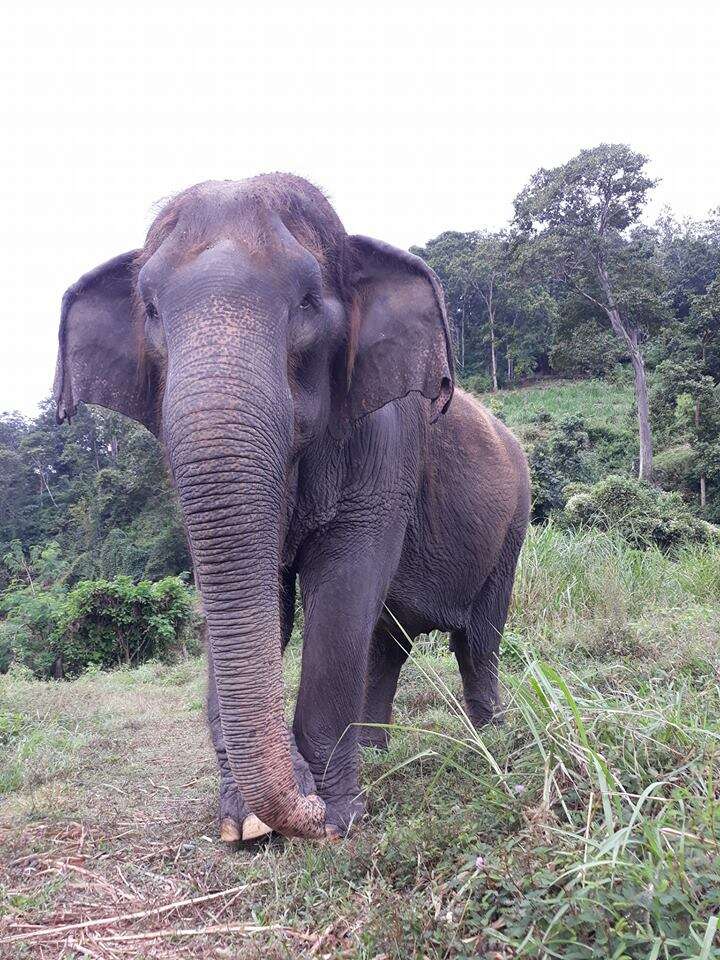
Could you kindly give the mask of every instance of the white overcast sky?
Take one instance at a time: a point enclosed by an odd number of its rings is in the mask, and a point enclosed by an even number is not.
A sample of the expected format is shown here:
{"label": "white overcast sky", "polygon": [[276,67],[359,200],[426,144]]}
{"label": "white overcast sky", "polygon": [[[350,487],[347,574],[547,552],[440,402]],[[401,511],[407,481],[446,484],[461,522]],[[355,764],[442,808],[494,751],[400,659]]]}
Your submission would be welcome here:
{"label": "white overcast sky", "polygon": [[0,410],[17,408],[30,414],[51,388],[61,294],[80,274],[117,253],[139,246],[160,199],[200,179],[242,177],[272,170],[288,170],[308,177],[328,192],[349,231],[368,233],[405,248],[449,228],[501,227],[510,217],[513,197],[538,167],[555,165],[599,142],[626,142],[651,157],[653,174],[662,177],[650,214],[669,202],[679,215],[699,216],[720,203],[720,4],[715,0],[543,0],[434,0],[367,0],[361,3],[263,0],[203,3],[32,0],[5,6],[0,41],[0,133],[3,162],[0,241],[4,316],[0,344]]}

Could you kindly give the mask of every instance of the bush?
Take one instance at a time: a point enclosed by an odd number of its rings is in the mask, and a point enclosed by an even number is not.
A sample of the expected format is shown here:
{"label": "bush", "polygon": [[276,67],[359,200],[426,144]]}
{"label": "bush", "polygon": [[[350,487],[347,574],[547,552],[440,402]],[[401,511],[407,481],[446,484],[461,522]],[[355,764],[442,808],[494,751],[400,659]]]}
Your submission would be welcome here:
{"label": "bush", "polygon": [[492,381],[490,376],[485,373],[475,373],[462,377],[461,382],[462,387],[470,392],[478,395],[490,391],[492,386]]}
{"label": "bush", "polygon": [[2,611],[8,616],[0,625],[0,672],[6,672],[12,663],[17,661],[30,669],[36,676],[45,677],[54,675],[57,655],[53,634],[62,606],[62,600],[57,591],[30,590],[25,589],[7,594],[1,606]]}
{"label": "bush", "polygon": [[697,496],[698,474],[697,466],[698,456],[689,444],[680,444],[655,454],[653,462],[653,475],[656,482],[665,489],[682,492],[685,497]]}
{"label": "bush", "polygon": [[119,576],[113,580],[82,581],[68,594],[52,638],[61,660],[63,676],[78,675],[91,663],[104,668],[122,664],[135,665],[151,659],[164,659],[181,648],[186,653],[195,619],[191,595],[179,577],[168,577],[155,583],[142,581],[136,585],[127,577]]}
{"label": "bush", "polygon": [[692,543],[706,543],[717,537],[712,527],[693,516],[679,494],[665,492],[628,477],[611,476],[570,497],[564,509],[564,518],[570,526],[585,528],[591,527],[618,532],[632,547],[645,548],[654,545],[666,550]]}
{"label": "bush", "polygon": [[555,511],[563,509],[575,484],[594,483],[610,470],[629,467],[627,460],[627,437],[624,431],[590,424],[581,416],[564,416],[554,421],[547,413],[539,413],[532,418],[524,431],[524,441],[530,446],[529,461],[532,483],[533,520],[544,521]]}
{"label": "bush", "polygon": [[17,582],[4,593],[0,608],[5,617],[0,626],[0,672],[6,672],[12,664],[21,664],[41,678],[76,676],[92,665],[99,667],[112,667],[122,664],[135,665],[153,659],[169,660],[175,653],[199,653],[198,634],[199,618],[195,612],[192,594],[179,577],[168,577],[155,583],[144,581],[134,584],[129,577],[119,576],[112,580],[82,581],[69,592],[57,584],[44,587],[31,581],[27,586]]}
{"label": "bush", "polygon": [[66,566],[56,542],[31,547],[26,555],[19,541],[12,541],[9,552],[3,557],[3,565],[12,579],[0,598],[0,672],[6,672],[14,661],[22,663],[39,676],[52,676],[56,656],[51,639],[65,594],[63,585]]}

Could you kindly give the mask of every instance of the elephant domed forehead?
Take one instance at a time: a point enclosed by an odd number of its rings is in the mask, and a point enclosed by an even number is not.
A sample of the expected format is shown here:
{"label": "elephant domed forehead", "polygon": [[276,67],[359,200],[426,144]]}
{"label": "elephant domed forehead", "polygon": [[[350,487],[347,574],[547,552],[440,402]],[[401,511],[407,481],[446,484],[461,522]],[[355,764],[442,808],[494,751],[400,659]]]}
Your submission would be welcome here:
{"label": "elephant domed forehead", "polygon": [[222,237],[230,237],[243,246],[260,253],[279,246],[284,247],[286,254],[291,248],[286,231],[316,258],[330,279],[342,285],[344,239],[345,231],[333,208],[321,192],[307,181],[289,174],[269,174],[241,181],[208,181],[189,188],[168,201],[150,228],[145,247],[140,256],[141,267],[164,245],[169,241],[174,255],[186,260]]}

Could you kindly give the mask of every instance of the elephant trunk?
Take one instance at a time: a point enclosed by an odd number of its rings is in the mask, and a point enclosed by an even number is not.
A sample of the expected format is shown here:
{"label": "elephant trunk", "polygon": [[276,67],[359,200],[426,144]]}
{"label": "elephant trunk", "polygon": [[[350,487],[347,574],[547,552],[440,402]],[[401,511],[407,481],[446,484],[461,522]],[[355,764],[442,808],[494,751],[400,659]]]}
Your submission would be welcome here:
{"label": "elephant trunk", "polygon": [[291,440],[292,404],[286,379],[267,343],[258,342],[253,354],[227,323],[209,324],[203,319],[203,343],[177,344],[171,349],[162,419],[166,444],[200,582],[216,674],[222,729],[231,769],[250,810],[262,821],[286,836],[324,837],[324,805],[317,796],[303,797],[295,780],[284,716],[278,578],[287,457]]}

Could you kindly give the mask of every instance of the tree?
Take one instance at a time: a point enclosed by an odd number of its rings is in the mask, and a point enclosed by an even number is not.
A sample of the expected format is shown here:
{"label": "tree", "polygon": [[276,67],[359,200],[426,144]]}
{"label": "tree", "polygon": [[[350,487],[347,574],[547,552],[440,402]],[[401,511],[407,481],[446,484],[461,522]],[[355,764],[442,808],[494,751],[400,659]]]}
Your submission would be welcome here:
{"label": "tree", "polygon": [[[32,422],[12,413],[0,414],[0,558],[6,554],[15,539],[28,549],[56,542],[69,563],[69,582],[126,575],[135,578],[157,578],[191,569],[175,494],[169,483],[161,450],[156,440],[144,428],[119,415],[82,405],[70,425],[58,429],[53,408],[48,402]],[[6,584],[7,570],[0,565],[0,589]]]}
{"label": "tree", "polygon": [[701,221],[689,218],[678,220],[669,208],[665,208],[656,222],[657,252],[666,285],[666,297],[673,316],[679,320],[685,320],[691,312],[694,298],[705,294],[720,270],[720,229],[717,212],[713,212],[707,220]]}
{"label": "tree", "polygon": [[[665,332],[658,351],[660,358],[655,370],[653,392],[653,418],[659,432],[672,447],[672,464],[684,483],[697,491],[700,508],[713,518],[717,517],[717,491],[720,478],[720,351],[716,346],[720,340],[720,277],[709,284],[705,293],[691,296],[689,312],[685,317],[676,318]],[[679,471],[681,449],[685,452],[683,470]]]}
{"label": "tree", "polygon": [[415,246],[410,248],[411,252],[425,260],[437,274],[442,283],[447,306],[451,336],[459,369],[463,372],[474,372],[476,358],[467,352],[468,328],[475,325],[483,309],[477,294],[472,271],[472,252],[477,236],[476,232],[445,231],[422,247]]}
{"label": "tree", "polygon": [[412,251],[423,258],[435,271],[443,283],[451,328],[459,368],[465,375],[474,374],[487,365],[490,385],[494,392],[498,391],[501,375],[501,355],[505,355],[505,380],[511,384],[516,376],[533,371],[540,360],[546,361],[551,325],[555,315],[555,302],[546,291],[525,282],[518,274],[511,254],[510,239],[507,233],[447,231],[432,240],[423,248],[414,247]]}
{"label": "tree", "polygon": [[658,434],[672,447],[663,454],[661,463],[668,480],[679,484],[698,496],[700,508],[710,517],[716,518],[718,482],[720,471],[720,263],[720,225],[716,210],[704,221],[688,219],[679,222],[670,211],[664,211],[656,224],[658,256],[666,281],[666,297],[673,317],[653,346],[650,360],[655,362],[654,385],[651,395],[653,407],[653,422]]}
{"label": "tree", "polygon": [[516,198],[514,223],[519,241],[517,251],[525,269],[537,279],[562,285],[567,291],[595,305],[604,314],[630,358],[634,373],[640,449],[639,477],[651,481],[653,452],[645,364],[641,345],[644,334],[663,314],[662,287],[647,234],[633,231],[648,195],[656,182],[645,174],[646,158],[624,145],[603,145],[582,152],[565,164],[550,170],[540,169]]}

